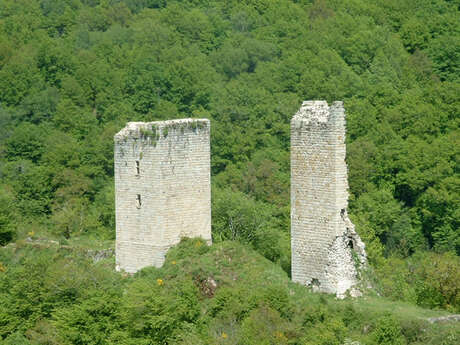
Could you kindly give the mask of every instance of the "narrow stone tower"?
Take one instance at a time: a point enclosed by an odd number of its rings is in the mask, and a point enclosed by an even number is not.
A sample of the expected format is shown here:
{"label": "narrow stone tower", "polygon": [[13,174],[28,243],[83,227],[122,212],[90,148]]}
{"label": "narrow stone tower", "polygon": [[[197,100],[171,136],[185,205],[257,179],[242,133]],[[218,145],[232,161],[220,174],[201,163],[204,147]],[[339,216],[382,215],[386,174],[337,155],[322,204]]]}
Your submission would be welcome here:
{"label": "narrow stone tower", "polygon": [[333,293],[342,298],[348,290],[353,295],[359,294],[359,290],[352,288],[358,283],[358,266],[366,265],[366,256],[363,243],[355,231],[353,225],[347,216],[348,194],[347,167],[345,160],[346,151],[345,142],[345,114],[342,102],[335,102],[329,107],[326,101],[305,101],[291,120],[291,235],[292,257],[292,280],[311,287],[317,291]]}
{"label": "narrow stone tower", "polygon": [[146,266],[154,266],[159,267],[163,264],[166,252],[172,246],[178,243],[182,237],[201,237],[209,243],[211,242],[211,205],[210,182],[210,122],[206,119],[183,119],[159,122],[131,122],[114,137],[115,143],[116,243],[116,269],[133,273]]}

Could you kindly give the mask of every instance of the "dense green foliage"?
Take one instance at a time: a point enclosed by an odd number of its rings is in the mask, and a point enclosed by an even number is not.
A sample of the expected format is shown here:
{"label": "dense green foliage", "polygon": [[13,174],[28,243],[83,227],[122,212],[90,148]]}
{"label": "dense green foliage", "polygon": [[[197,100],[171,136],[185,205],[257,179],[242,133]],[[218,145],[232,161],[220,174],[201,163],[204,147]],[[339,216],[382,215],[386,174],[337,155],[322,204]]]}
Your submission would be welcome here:
{"label": "dense green foliage", "polygon": [[[114,240],[113,135],[129,121],[148,121],[187,117],[206,117],[212,120],[213,240],[237,240],[249,245],[264,256],[290,272],[289,203],[289,121],[304,99],[344,100],[347,113],[350,214],[365,244],[373,272],[369,272],[382,295],[433,308],[459,310],[460,200],[460,4],[458,0],[226,0],[0,0],[0,245],[35,236],[74,242]],[[187,332],[200,338],[213,322],[201,320],[202,312],[191,305],[197,289],[186,279],[168,293],[184,295],[173,310],[155,314],[158,319],[143,319],[128,331],[127,324],[143,311],[129,308],[136,298],[151,298],[151,309],[165,303],[172,295],[142,296],[142,284],[152,284],[146,277],[162,273],[148,273],[136,283],[118,282],[119,276],[81,262],[56,261],[49,267],[50,256],[42,261],[25,256],[13,265],[24,276],[32,275],[38,282],[1,283],[16,299],[27,298],[23,305],[12,305],[14,315],[0,315],[1,335],[28,329],[28,338],[49,334],[72,336],[78,327],[87,327],[86,332],[105,332],[115,339],[140,338],[145,335],[191,327]],[[292,327],[280,310],[258,304],[237,320],[241,343],[271,343],[252,331],[260,327]],[[383,316],[382,329],[371,341],[396,344],[401,332],[391,317]],[[313,334],[342,334],[343,321],[309,330]],[[73,266],[82,277],[70,277],[55,289],[50,274],[65,276]],[[97,285],[113,297],[113,303],[101,303]],[[123,284],[129,284],[131,303],[120,294]],[[225,297],[233,300],[243,293],[234,290]],[[21,334],[9,343],[21,344]],[[78,287],[93,283],[94,290]],[[100,320],[87,325],[91,317]],[[128,333],[116,334],[118,327]],[[170,336],[179,342],[179,333]],[[87,272],[97,275],[92,281]],[[79,343],[68,337],[67,343]]]}
{"label": "dense green foliage", "polygon": [[[348,1],[321,0],[311,1],[252,0],[240,1],[195,1],[3,0],[0,5],[0,172],[1,181],[0,242],[4,243],[33,229],[68,238],[84,234],[93,234],[103,238],[113,238],[113,134],[129,120],[155,120],[184,117],[207,117],[212,119],[212,170],[214,178],[214,227],[216,238],[239,238],[253,244],[272,260],[280,260],[287,269],[289,255],[289,120],[304,99],[344,100],[348,114],[348,161],[350,169],[351,213],[368,246],[372,263],[391,253],[406,256],[419,249],[460,252],[460,189],[459,168],[460,16],[457,2],[440,0]],[[282,244],[275,248],[267,248],[264,230],[270,239]],[[230,222],[236,217],[239,223],[230,231]],[[251,209],[235,208],[241,202]]]}
{"label": "dense green foliage", "polygon": [[426,319],[439,313],[369,297],[365,299],[337,301],[331,296],[316,294],[297,284],[292,283],[283,270],[248,247],[238,243],[226,241],[209,247],[200,239],[188,239],[170,251],[162,269],[147,268],[131,277],[113,271],[113,258],[95,263],[75,252],[56,247],[35,249],[29,246],[15,249],[0,249],[0,259],[4,264],[0,286],[0,332],[6,339],[3,344],[25,345],[38,344],[117,344],[130,345],[181,344],[198,345],[202,344],[281,345],[285,344],[312,345],[338,345],[355,341],[370,345],[423,344],[455,345],[460,339],[460,326],[453,324],[430,324]]}
{"label": "dense green foliage", "polygon": [[406,260],[393,257],[388,260],[383,266],[378,268],[378,283],[380,292],[384,295],[392,298],[396,300],[403,300],[414,303],[421,306],[432,308],[442,308],[454,311],[460,312],[460,258],[450,253],[442,254],[420,252]]}

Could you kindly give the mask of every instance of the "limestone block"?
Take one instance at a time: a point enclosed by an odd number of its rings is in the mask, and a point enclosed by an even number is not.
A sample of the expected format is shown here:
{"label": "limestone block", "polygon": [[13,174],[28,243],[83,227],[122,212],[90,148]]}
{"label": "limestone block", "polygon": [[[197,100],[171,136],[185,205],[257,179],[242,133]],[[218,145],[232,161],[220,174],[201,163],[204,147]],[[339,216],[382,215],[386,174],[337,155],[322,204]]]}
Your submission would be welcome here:
{"label": "limestone block", "polygon": [[211,201],[210,178],[210,121],[206,119],[181,119],[158,122],[130,122],[114,137],[115,145],[115,185],[116,227],[116,269],[132,273],[151,265],[159,267],[163,264],[165,255],[168,249],[179,242],[182,237],[200,237],[211,244]]}
{"label": "limestone block", "polygon": [[359,293],[354,287],[358,281],[358,271],[357,266],[366,264],[366,256],[364,246],[347,215],[348,195],[347,167],[345,160],[346,151],[345,142],[345,114],[342,102],[335,102],[330,106],[324,101],[306,101],[292,119],[291,124],[291,235],[292,257],[292,280],[311,287],[315,290],[336,294],[342,298],[348,290],[352,295]]}

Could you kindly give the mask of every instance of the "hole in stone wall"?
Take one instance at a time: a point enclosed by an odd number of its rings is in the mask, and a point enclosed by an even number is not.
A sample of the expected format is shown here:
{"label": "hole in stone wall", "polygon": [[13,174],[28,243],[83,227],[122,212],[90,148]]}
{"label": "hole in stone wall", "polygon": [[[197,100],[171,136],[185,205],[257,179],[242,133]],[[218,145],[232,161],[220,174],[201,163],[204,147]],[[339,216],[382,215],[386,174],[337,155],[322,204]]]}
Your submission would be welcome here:
{"label": "hole in stone wall", "polygon": [[318,279],[314,278],[311,280],[311,285],[314,287],[319,287],[320,285],[320,283]]}
{"label": "hole in stone wall", "polygon": [[137,194],[136,199],[136,206],[137,208],[141,208],[142,203],[141,200],[141,195],[139,194]]}
{"label": "hole in stone wall", "polygon": [[137,159],[136,161],[136,174],[139,175],[140,173],[140,163]]}
{"label": "hole in stone wall", "polygon": [[352,249],[354,248],[353,240],[351,239],[349,239],[348,242],[348,247]]}

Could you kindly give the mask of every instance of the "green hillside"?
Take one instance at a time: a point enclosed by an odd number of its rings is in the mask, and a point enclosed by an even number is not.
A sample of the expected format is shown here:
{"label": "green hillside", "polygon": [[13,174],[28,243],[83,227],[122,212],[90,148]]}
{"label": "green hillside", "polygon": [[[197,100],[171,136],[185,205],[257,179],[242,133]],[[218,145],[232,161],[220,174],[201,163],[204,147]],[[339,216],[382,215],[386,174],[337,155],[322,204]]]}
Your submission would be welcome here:
{"label": "green hillside", "polygon": [[[0,249],[0,341],[19,332],[12,344],[28,343],[23,336],[39,344],[87,344],[92,337],[70,339],[78,328],[110,335],[94,340],[94,344],[116,343],[148,334],[166,334],[172,341],[237,342],[229,330],[233,324],[240,344],[263,343],[255,329],[267,327],[284,335],[272,343],[321,343],[321,337],[336,337],[323,344],[345,343],[345,338],[380,344],[416,343],[447,344],[458,342],[458,331],[419,324],[423,312],[414,306],[460,313],[460,1],[454,0],[76,0],[0,0],[0,245],[27,243],[26,238],[58,241],[62,249]],[[129,121],[152,121],[186,117],[210,118],[211,122],[212,173],[212,229],[215,246],[198,261],[205,272],[219,262],[218,248],[234,248],[233,263],[254,258],[254,268],[236,265],[228,268],[237,275],[275,274],[273,281],[247,279],[248,291],[217,271],[214,277],[219,286],[214,297],[203,297],[194,274],[165,279],[175,271],[169,264],[162,270],[146,270],[145,275],[121,279],[110,263],[93,265],[78,256],[89,249],[114,247],[113,135]],[[304,288],[289,285],[286,274],[290,273],[289,121],[305,99],[343,100],[347,114],[347,155],[350,189],[350,216],[366,246],[371,269],[364,273],[374,286],[374,293],[388,299],[372,298],[341,302],[307,293]],[[145,309],[134,310],[137,284],[167,290],[151,297],[155,313],[137,317]],[[271,283],[282,286],[280,301],[290,311],[269,303],[272,297],[264,295]],[[163,316],[158,308],[175,293],[185,298]],[[224,291],[229,302],[228,315],[211,306]],[[237,311],[237,299],[251,297],[260,302],[244,302],[245,310]],[[61,340],[39,339],[42,333]],[[157,279],[164,279],[164,286],[155,286]],[[313,319],[305,321],[306,309]],[[378,314],[387,309],[391,315]]]}
{"label": "green hillside", "polygon": [[363,344],[457,344],[460,339],[460,325],[449,323],[429,323],[426,318],[448,314],[418,308],[408,304],[391,302],[380,298],[369,296],[357,299],[336,300],[333,296],[309,292],[308,288],[292,283],[282,269],[248,247],[236,242],[226,241],[209,247],[200,239],[188,239],[169,251],[165,265],[161,269],[147,268],[133,276],[113,272],[114,258],[106,259],[95,264],[81,253],[53,246],[47,249],[28,246],[0,250],[0,258],[7,267],[0,282],[0,334],[9,335],[2,344],[20,345],[33,344],[219,344],[259,345],[264,344],[294,344],[311,345],[353,344],[356,340]]}

